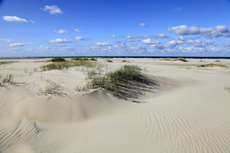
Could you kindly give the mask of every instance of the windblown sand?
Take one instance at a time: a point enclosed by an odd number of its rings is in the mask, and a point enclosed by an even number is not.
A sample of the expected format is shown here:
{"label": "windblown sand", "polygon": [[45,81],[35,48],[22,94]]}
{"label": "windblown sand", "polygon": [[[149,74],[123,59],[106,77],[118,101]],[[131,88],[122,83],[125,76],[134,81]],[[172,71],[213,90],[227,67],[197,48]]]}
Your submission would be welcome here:
{"label": "windblown sand", "polygon": [[[188,59],[188,62],[179,62],[162,61],[150,59],[128,59],[130,63],[121,63],[121,59],[113,59],[114,63],[107,63],[105,59],[101,59],[97,61],[108,65],[108,69],[113,70],[125,64],[137,65],[143,68],[143,73],[153,76],[161,85],[151,92],[147,92],[137,100],[141,103],[136,103],[119,99],[102,90],[91,91],[84,94],[80,94],[75,91],[75,86],[82,86],[86,84],[85,77],[87,73],[74,68],[66,70],[56,70],[41,72],[35,72],[30,75],[24,72],[24,69],[39,68],[45,62],[35,62],[39,59],[22,59],[17,63],[0,65],[0,75],[12,74],[14,78],[14,84],[0,87],[0,152],[3,153],[155,153],[226,153],[230,153],[230,94],[223,87],[230,87],[230,68],[197,68],[198,65],[203,64],[214,63],[215,60],[209,59],[204,59],[205,63],[201,62],[197,59]],[[61,90],[64,96],[37,96],[38,91],[45,88],[47,79],[57,82],[61,82]],[[220,63],[230,67],[230,60],[220,59]]]}

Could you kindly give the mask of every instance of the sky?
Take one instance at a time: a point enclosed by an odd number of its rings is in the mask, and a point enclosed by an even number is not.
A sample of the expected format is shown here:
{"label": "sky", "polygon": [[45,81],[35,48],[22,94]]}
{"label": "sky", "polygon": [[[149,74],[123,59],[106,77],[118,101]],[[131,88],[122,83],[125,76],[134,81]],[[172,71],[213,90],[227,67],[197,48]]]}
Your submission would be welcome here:
{"label": "sky", "polygon": [[54,56],[215,56],[230,57],[230,0],[133,0],[39,0],[0,0],[0,57],[21,57]]}

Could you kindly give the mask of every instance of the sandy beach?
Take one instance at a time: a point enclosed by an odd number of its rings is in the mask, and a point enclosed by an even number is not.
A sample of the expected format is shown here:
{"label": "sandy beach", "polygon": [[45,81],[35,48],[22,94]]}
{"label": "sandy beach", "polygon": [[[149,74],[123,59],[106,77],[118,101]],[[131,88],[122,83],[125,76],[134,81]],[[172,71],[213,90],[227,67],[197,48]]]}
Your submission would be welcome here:
{"label": "sandy beach", "polygon": [[[143,91],[142,95],[137,98],[122,99],[115,96],[103,89],[92,89],[80,92],[76,91],[76,87],[83,87],[90,79],[86,79],[87,73],[87,69],[83,67],[72,67],[67,69],[59,70],[41,71],[40,66],[48,64],[47,59],[1,59],[0,62],[9,61],[17,61],[15,62],[0,65],[0,75],[3,77],[9,74],[13,75],[13,83],[0,86],[0,152],[3,153],[154,153],[230,153],[230,59],[219,59],[219,63],[214,59],[186,59],[188,62],[174,61],[169,61],[157,59],[144,58],[136,59],[124,59],[118,58],[110,59],[114,62],[107,62],[107,59],[100,58],[93,62],[106,66],[101,69],[105,72],[110,72],[115,70],[124,65],[136,65],[140,67],[142,73],[152,77],[158,84],[147,91]],[[42,94],[47,85],[52,82],[57,83],[60,87],[59,94]],[[228,67],[197,67],[197,66],[212,63],[226,65]]]}

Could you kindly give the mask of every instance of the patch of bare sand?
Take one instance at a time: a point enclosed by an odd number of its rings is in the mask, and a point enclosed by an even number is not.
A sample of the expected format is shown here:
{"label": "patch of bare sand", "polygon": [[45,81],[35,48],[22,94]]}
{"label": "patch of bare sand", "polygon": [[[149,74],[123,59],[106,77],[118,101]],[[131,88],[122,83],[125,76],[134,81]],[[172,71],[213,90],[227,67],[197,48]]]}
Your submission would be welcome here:
{"label": "patch of bare sand", "polygon": [[[230,95],[224,90],[224,86],[230,86],[229,68],[197,69],[199,61],[190,59],[189,66],[194,68],[189,70],[184,69],[189,65],[179,64],[173,62],[169,64],[160,64],[160,62],[148,61],[145,59],[130,59],[131,64],[137,64],[146,69],[144,73],[155,76],[155,79],[161,84],[161,88],[154,89],[152,92],[147,92],[137,99],[143,103],[134,103],[116,98],[101,89],[87,94],[79,95],[75,94],[73,87],[74,82],[76,81],[76,85],[83,85],[84,74],[81,72],[76,72],[72,69],[68,70],[58,71],[41,72],[44,80],[41,80],[40,73],[34,73],[31,77],[22,71],[26,64],[20,66],[14,67],[16,63],[6,66],[0,68],[3,74],[13,69],[11,72],[14,73],[16,84],[4,87],[0,87],[0,149],[2,153],[41,153],[72,153],[79,152],[90,153],[95,152],[106,153],[108,152],[115,153],[166,152],[182,153],[187,152],[230,152]],[[69,94],[60,98],[59,96],[45,97],[37,96],[36,92],[38,88],[44,88],[46,79],[57,81],[60,76],[63,80],[61,91]],[[113,64],[115,68],[124,64],[119,62]],[[219,60],[227,65],[230,63],[226,60]],[[40,65],[34,65],[31,61],[31,67]],[[75,80],[73,75],[77,75]],[[35,88],[32,87],[34,82]]]}

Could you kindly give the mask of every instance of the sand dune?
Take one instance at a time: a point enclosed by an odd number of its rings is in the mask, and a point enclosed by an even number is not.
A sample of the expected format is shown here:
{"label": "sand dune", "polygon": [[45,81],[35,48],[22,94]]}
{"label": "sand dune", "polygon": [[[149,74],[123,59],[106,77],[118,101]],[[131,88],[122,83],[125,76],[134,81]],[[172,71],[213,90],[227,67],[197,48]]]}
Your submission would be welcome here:
{"label": "sand dune", "polygon": [[[27,67],[30,61],[30,68],[39,67],[45,63],[33,63],[33,60],[19,60],[19,63],[15,63],[4,65],[0,65],[0,73],[4,75],[9,73],[13,74],[15,84],[0,87],[0,153],[90,153],[94,152],[103,153],[150,153],[154,152],[161,153],[183,153],[187,152],[192,153],[230,153],[230,94],[224,90],[224,86],[230,87],[230,68],[196,68],[200,64],[199,60],[191,59],[186,63],[178,62],[156,61],[145,59],[130,59],[130,64],[138,65],[145,69],[143,72],[149,75],[155,76],[155,80],[161,85],[137,99],[142,103],[135,103],[121,99],[115,97],[103,90],[97,90],[84,94],[79,94],[73,89],[78,85],[83,85],[86,83],[85,78],[85,73],[78,71],[73,68],[66,70],[56,70],[44,72],[34,72],[31,76],[23,72],[23,69]],[[62,80],[61,89],[65,96],[38,96],[37,91],[41,88],[45,88],[47,78],[55,81]],[[110,68],[111,70],[125,64],[120,62],[121,59],[116,59]],[[230,60],[219,60],[224,64],[230,67]],[[215,60],[204,60],[209,64]],[[102,59],[97,62],[103,62]],[[192,69],[185,69],[188,67]]]}

